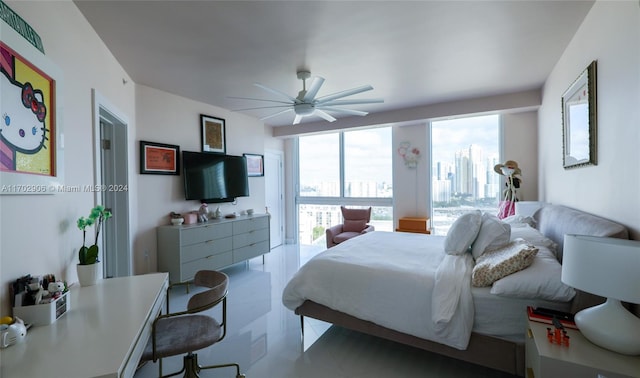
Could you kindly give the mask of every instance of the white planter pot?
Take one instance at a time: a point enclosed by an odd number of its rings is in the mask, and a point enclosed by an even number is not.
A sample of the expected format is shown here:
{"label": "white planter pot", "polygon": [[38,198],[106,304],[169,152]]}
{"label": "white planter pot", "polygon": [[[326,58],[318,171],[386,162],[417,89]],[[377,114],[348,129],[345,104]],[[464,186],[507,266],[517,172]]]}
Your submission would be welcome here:
{"label": "white planter pot", "polygon": [[80,285],[84,287],[87,286],[91,286],[96,284],[99,274],[99,263],[87,265],[83,265],[77,264],[77,272],[78,278]]}

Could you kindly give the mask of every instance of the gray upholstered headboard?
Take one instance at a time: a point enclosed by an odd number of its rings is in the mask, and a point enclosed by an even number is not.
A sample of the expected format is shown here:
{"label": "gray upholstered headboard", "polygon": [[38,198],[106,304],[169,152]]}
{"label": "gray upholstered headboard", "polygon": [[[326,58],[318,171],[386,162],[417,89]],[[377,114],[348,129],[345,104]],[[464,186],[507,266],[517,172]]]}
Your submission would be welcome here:
{"label": "gray upholstered headboard", "polygon": [[[620,224],[582,211],[559,205],[546,205],[537,211],[533,216],[537,223],[536,227],[546,236],[554,241],[557,245],[558,260],[562,261],[562,252],[565,234],[577,234],[628,239],[629,235],[627,228]],[[603,302],[604,298],[580,291],[576,290],[577,293],[572,302],[571,312],[575,313],[580,310]]]}
{"label": "gray upholstered headboard", "polygon": [[575,209],[559,205],[546,205],[538,210],[533,216],[537,223],[536,226],[540,232],[552,240],[557,244],[558,260],[562,261],[562,251],[565,234],[576,234],[617,238],[628,239],[629,235],[627,228],[619,223]]}

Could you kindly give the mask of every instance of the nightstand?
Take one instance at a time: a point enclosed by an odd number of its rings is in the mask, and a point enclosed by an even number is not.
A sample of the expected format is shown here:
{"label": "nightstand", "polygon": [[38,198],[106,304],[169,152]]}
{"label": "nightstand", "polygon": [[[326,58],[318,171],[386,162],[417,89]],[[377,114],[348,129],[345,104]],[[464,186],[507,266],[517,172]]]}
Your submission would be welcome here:
{"label": "nightstand", "polygon": [[395,230],[398,232],[404,232],[417,233],[430,234],[429,225],[429,218],[425,217],[404,217],[399,219],[399,227]]}
{"label": "nightstand", "polygon": [[618,378],[623,377],[640,377],[640,357],[622,355],[599,347],[589,341],[577,330],[567,328],[567,333],[570,337],[570,347],[550,343],[547,338],[547,327],[554,327],[549,325],[528,320],[528,327],[526,337],[526,370],[525,374],[526,378],[567,377]]}

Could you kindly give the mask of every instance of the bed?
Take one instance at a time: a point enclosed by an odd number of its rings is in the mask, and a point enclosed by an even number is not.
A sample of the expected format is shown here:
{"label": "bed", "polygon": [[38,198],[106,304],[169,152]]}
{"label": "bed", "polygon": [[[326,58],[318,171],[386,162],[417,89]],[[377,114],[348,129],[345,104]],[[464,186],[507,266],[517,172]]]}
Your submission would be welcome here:
{"label": "bed", "polygon": [[[547,205],[536,212],[530,222],[535,228],[516,222],[510,225],[510,243],[520,243],[520,236],[539,250],[535,261],[527,268],[495,282],[487,287],[472,286],[472,273],[475,284],[474,260],[470,253],[447,254],[451,241],[445,238],[420,234],[375,232],[349,240],[314,257],[293,276],[283,292],[283,304],[300,316],[302,327],[305,316],[451,357],[517,375],[524,376],[524,358],[525,310],[527,305],[550,307],[573,312],[597,302],[597,298],[564,286],[559,281],[560,265],[564,235],[569,233],[622,238],[628,238],[628,231],[624,226],[606,219],[560,205]],[[553,289],[521,287],[525,276],[548,276],[547,282],[555,281]],[[533,290],[524,295],[522,290]]]}

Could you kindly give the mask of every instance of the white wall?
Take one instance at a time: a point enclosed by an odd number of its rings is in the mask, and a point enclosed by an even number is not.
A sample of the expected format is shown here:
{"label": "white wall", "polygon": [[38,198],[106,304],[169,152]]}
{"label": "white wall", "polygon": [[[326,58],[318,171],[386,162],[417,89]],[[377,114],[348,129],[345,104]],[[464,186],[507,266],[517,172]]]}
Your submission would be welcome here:
{"label": "white wall", "polygon": [[[518,191],[519,198],[524,201],[538,201],[538,161],[537,157],[538,145],[537,128],[538,119],[537,112],[533,111],[532,112],[510,113],[504,114],[502,120],[503,143],[502,146],[502,161],[511,160],[518,162],[518,165],[522,172],[522,177],[520,189]],[[501,188],[505,189],[504,181]]]}
{"label": "white wall", "polygon": [[[542,106],[539,112],[539,135],[540,199],[547,202],[562,204],[603,216],[625,224],[631,230],[633,239],[640,239],[640,157],[640,4],[636,1],[598,1],[592,8],[550,75],[544,87]],[[598,125],[597,152],[598,165],[564,170],[562,158],[562,132],[561,95],[577,77],[593,60],[597,60],[597,121]]]}
{"label": "white wall", "polygon": [[[63,92],[61,98],[64,139],[65,157],[63,163],[66,186],[80,186],[94,184],[93,131],[91,89],[96,89],[131,120],[135,119],[134,85],[123,85],[122,79],[131,80],[104,45],[72,2],[22,2],[8,1],[7,4],[35,29],[42,39],[46,55],[62,72]],[[77,260],[77,252],[82,243],[82,235],[76,226],[76,220],[81,216],[86,216],[94,205],[94,193],[62,193],[51,195],[0,195],[0,289],[0,315],[10,315],[8,284],[23,275],[53,273],[58,277],[73,282],[77,281],[75,267]],[[131,178],[136,170],[133,158],[130,164]],[[133,207],[138,207],[135,197],[130,200]],[[133,157],[134,151],[133,144],[129,152]],[[135,181],[131,180],[131,188],[135,188]]]}
{"label": "white wall", "polygon": [[[179,145],[181,151],[201,151],[200,113],[225,120],[226,143],[226,154],[239,155],[245,153],[264,154],[266,140],[271,149],[281,147],[282,142],[265,138],[265,128],[262,122],[252,117],[174,95],[142,85],[137,85],[136,98],[136,106],[137,112],[135,144],[137,149],[140,140]],[[140,170],[136,167],[135,171],[138,184],[138,189],[134,196],[138,198],[137,210],[139,222],[133,238],[134,273],[138,274],[156,271],[157,263],[156,226],[169,224],[168,214],[173,211],[180,213],[197,210],[201,204],[197,201],[184,201],[183,176],[138,174]],[[265,204],[265,177],[249,177],[250,196],[238,198],[236,204],[224,203],[219,206],[223,214],[245,210],[252,207],[256,212],[264,212]],[[139,160],[139,151],[136,149],[135,160]],[[210,204],[214,210],[218,205]]]}

